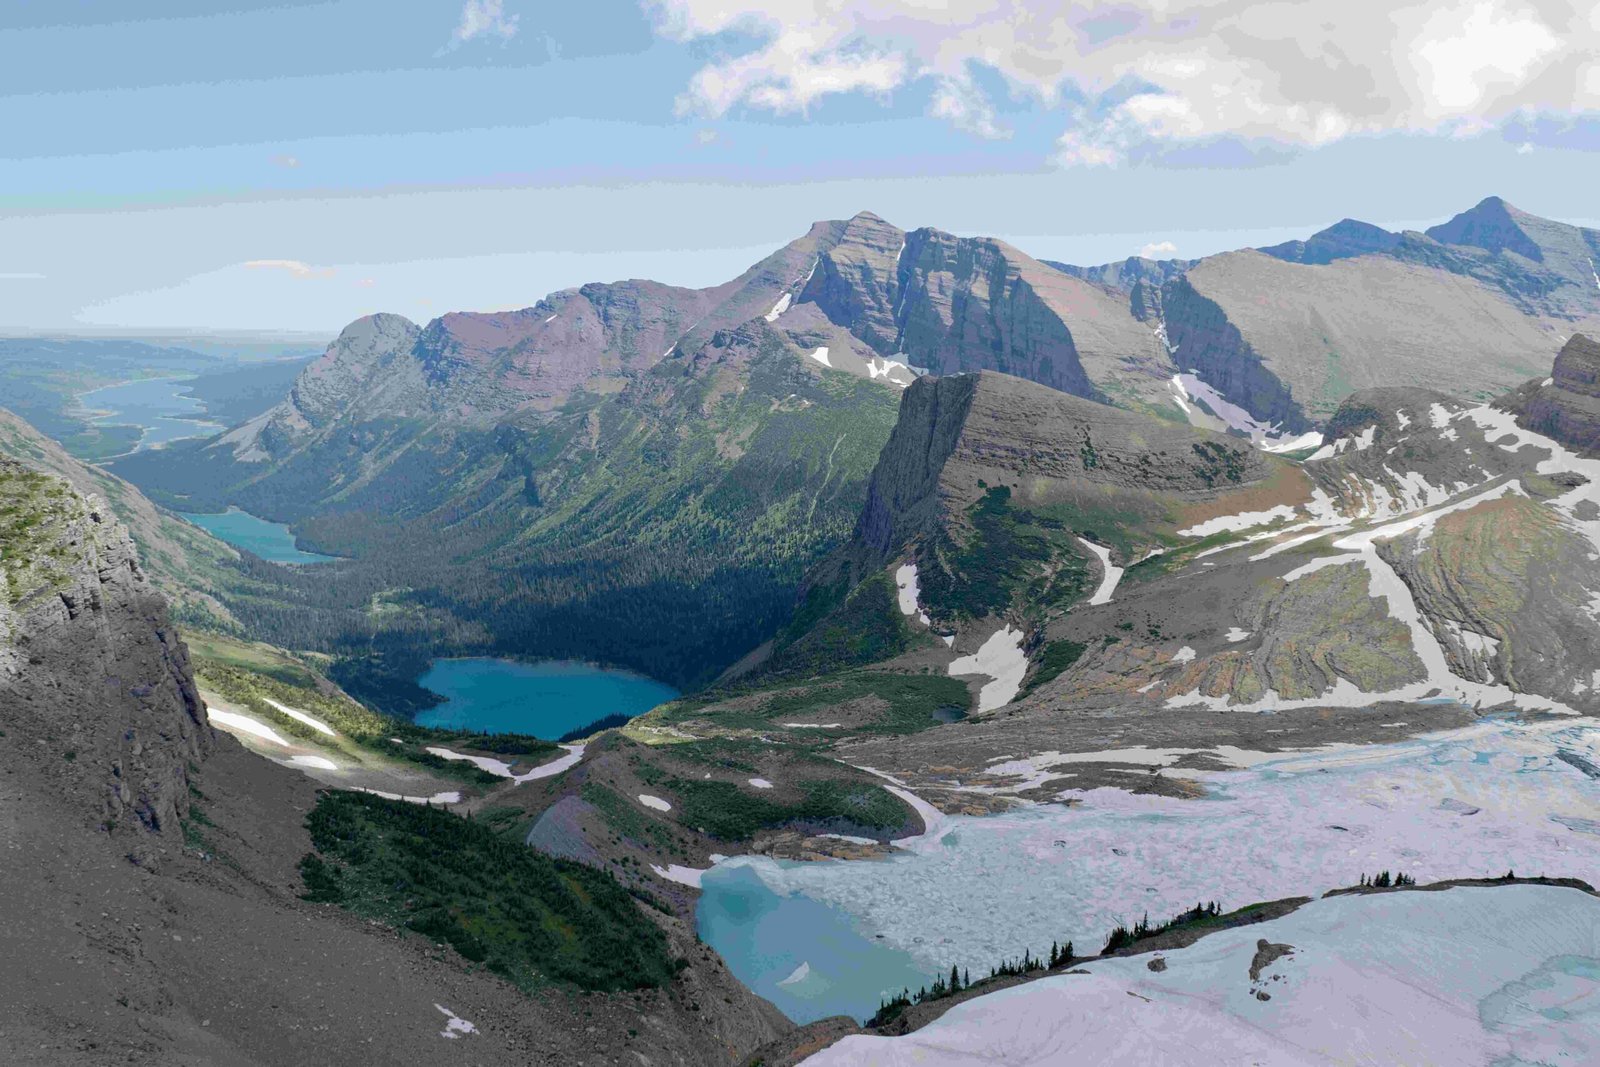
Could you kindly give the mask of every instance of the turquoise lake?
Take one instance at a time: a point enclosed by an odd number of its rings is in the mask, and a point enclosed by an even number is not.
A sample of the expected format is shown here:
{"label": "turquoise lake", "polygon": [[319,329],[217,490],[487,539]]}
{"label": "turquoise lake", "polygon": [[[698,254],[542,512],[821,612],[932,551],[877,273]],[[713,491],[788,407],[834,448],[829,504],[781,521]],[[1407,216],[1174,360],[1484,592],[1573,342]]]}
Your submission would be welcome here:
{"label": "turquoise lake", "polygon": [[915,991],[935,978],[908,955],[861,933],[846,912],[800,895],[781,895],[771,890],[752,867],[723,865],[702,875],[702,895],[695,912],[700,939],[717,950],[738,979],[800,1024],[842,1013],[864,1021],[882,1000],[905,989]]}
{"label": "turquoise lake", "polygon": [[321,563],[333,561],[336,557],[300,550],[292,533],[286,525],[265,520],[231,506],[226,512],[218,514],[184,513],[185,519],[235,547],[247,550],[264,560],[277,563]]}
{"label": "turquoise lake", "polygon": [[551,740],[612,714],[634,717],[680,695],[672,687],[640,675],[571,661],[520,662],[494,658],[438,659],[418,683],[446,698],[446,702],[417,715],[416,722],[423,726],[481,731],[524,733]]}
{"label": "turquoise lake", "polygon": [[187,438],[210,435],[225,428],[219,424],[206,420],[204,403],[189,394],[190,376],[146,379],[107,386],[81,394],[77,400],[84,409],[100,413],[92,421],[100,426],[126,425],[140,427],[142,435],[134,451],[149,449]]}

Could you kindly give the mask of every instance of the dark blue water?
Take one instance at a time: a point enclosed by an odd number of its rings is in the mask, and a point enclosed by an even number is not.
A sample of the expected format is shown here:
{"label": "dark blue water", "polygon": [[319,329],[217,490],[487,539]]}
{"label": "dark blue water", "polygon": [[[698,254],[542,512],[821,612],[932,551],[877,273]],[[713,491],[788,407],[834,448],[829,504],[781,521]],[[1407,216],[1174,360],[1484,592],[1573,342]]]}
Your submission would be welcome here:
{"label": "dark blue water", "polygon": [[416,716],[418,725],[479,731],[523,733],[552,740],[608,715],[620,713],[632,717],[677,697],[679,692],[669,686],[637,674],[569,661],[526,663],[494,658],[439,659],[419,681],[424,687],[447,698],[445,703]]}
{"label": "dark blue water", "polygon": [[338,558],[299,550],[294,536],[286,525],[272,522],[231,507],[226,512],[218,514],[183,514],[184,518],[222,540],[239,548],[247,550],[264,560],[280,563],[320,563],[329,562]]}
{"label": "dark blue water", "polygon": [[189,394],[190,376],[146,379],[117,384],[86,392],[78,398],[81,405],[90,411],[104,412],[91,420],[99,426],[126,425],[140,427],[142,435],[134,450],[138,451],[161,446],[176,440],[213,434],[223,429],[221,425],[204,419],[205,405]]}
{"label": "dark blue water", "polygon": [[864,1021],[886,997],[932,983],[934,976],[919,968],[909,955],[861,934],[847,913],[800,895],[781,896],[768,887],[755,870],[747,866],[718,866],[704,874],[696,915],[700,939],[718,950],[735,976],[799,1024],[843,1013]]}

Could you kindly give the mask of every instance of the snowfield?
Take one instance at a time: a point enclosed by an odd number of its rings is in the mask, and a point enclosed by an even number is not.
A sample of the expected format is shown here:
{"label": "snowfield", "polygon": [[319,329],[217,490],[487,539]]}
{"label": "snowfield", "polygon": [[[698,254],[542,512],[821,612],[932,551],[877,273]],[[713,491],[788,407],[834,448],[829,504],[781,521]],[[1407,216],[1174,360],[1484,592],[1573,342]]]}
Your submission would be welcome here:
{"label": "snowfield", "polygon": [[[1568,759],[1600,764],[1600,725],[1563,719],[1527,725],[1496,720],[1385,745],[1338,747],[1303,754],[1220,753],[1245,769],[1172,772],[1205,784],[1208,795],[1191,801],[1103,788],[1060,792],[1076,806],[1040,805],[989,817],[945,816],[895,782],[891,790],[914,805],[931,827],[881,861],[786,865],[764,857],[738,857],[727,863],[750,867],[778,897],[796,894],[847,913],[868,943],[908,953],[933,976],[957,964],[975,969],[1071,938],[1081,945],[1097,945],[1115,924],[1175,914],[1201,900],[1217,900],[1226,908],[1353,885],[1363,873],[1402,869],[1424,882],[1456,877],[1495,877],[1508,870],[1600,881],[1600,820],[1594,816],[1600,784]],[[1071,760],[1088,760],[1084,753],[1047,762],[1061,786],[1070,786]],[[1122,762],[1144,762],[1144,753],[1116,752]],[[865,990],[863,1011],[870,1011],[880,991]],[[974,902],[1004,900],[1005,907],[975,906]],[[849,981],[845,975],[821,974],[829,982]]]}
{"label": "snowfield", "polygon": [[[1149,954],[1085,964],[1088,973],[1056,976],[973,999],[912,1034],[894,1038],[852,1036],[802,1062],[809,1067],[897,1067],[907,1065],[1043,1067],[1062,1063],[1212,1065],[1573,1064],[1600,1062],[1600,900],[1573,888],[1507,886],[1318,899],[1276,920],[1210,935],[1193,945],[1163,954],[1165,970],[1151,971]],[[1290,951],[1258,967],[1259,944],[1287,946]]]}

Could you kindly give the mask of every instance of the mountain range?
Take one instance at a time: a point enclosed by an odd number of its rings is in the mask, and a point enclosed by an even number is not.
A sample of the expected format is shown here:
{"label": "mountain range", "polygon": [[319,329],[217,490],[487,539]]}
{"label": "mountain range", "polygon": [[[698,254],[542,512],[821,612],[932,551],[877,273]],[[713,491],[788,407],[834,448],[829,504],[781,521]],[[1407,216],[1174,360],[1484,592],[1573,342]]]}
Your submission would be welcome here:
{"label": "mountain range", "polygon": [[[988,1055],[981,1018],[1008,1018],[1003,982],[950,1012],[888,1001],[869,1036],[851,1019],[799,1030],[734,974],[694,926],[702,873],[729,856],[859,859],[952,848],[946,816],[1068,810],[1101,788],[1180,802],[1263,754],[1353,752],[1506,720],[1541,732],[1600,713],[1600,273],[1600,233],[1534,217],[1493,198],[1424,233],[1393,233],[1348,219],[1302,241],[1208,257],[1081,267],[1038,260],[1000,240],[898,228],[872,213],[818,224],[729,283],[701,290],[636,280],[564,290],[516,312],[448,314],[423,326],[383,313],[355,321],[267,409],[218,435],[86,466],[16,417],[0,411],[0,799],[0,843],[52,861],[0,867],[22,953],[54,963],[44,981],[3,968],[3,1000],[28,1006],[19,1038],[43,1062],[243,1063],[425,1060],[524,1063],[531,1051],[599,1062],[796,1062],[843,1037],[830,1062],[872,1062],[882,1041],[926,1025]],[[429,659],[467,653],[586,659],[638,669],[687,692],[644,716],[562,742],[433,730],[410,719],[434,698],[415,683]],[[1455,929],[1498,913],[1561,938],[1592,913],[1586,886],[1463,870],[1496,905],[1393,903],[1279,901],[1245,921],[1190,915],[1263,996],[1263,963],[1231,925],[1270,920],[1307,944],[1342,943],[1318,918],[1363,908],[1386,923]],[[231,507],[284,524],[333,563],[279,566],[223,543],[178,516]],[[113,1021],[60,1007],[54,989],[87,976]],[[1578,745],[1546,762],[1589,783],[1600,774]],[[1095,974],[1121,975],[1130,946],[1111,938]],[[1136,996],[1191,995],[1189,971]],[[1544,891],[1562,894],[1560,922],[1534,920]],[[1579,835],[1594,823],[1560,810],[1550,818]],[[1217,1018],[1256,1033],[1237,1005]],[[1448,796],[1451,817],[1482,810]]]}
{"label": "mountain range", "polygon": [[[804,574],[850,533],[903,389],[918,377],[993,371],[1170,423],[1244,435],[1278,449],[1309,446],[1351,393],[1400,381],[1477,403],[1545,373],[1565,338],[1600,321],[1600,290],[1589,267],[1600,233],[1534,218],[1492,198],[1425,234],[1394,234],[1346,222],[1295,246],[1227,253],[1191,263],[1137,261],[1089,270],[1044,263],[998,240],[898,228],[871,214],[821,224],[724,285],[697,291],[638,281],[566,289],[516,313],[450,313],[423,327],[383,314],[352,323],[273,408],[215,439],[127,456],[112,466],[162,504],[190,512],[234,505],[292,526],[310,548],[354,559],[308,589],[303,576],[269,575],[301,609],[289,620],[260,601],[250,621],[275,641],[311,630],[329,650],[387,645],[394,660],[419,639],[466,649],[537,649],[552,655],[586,654],[684,684],[704,684],[781,628]],[[670,604],[672,616],[696,615],[709,623],[686,634],[645,606]]]}

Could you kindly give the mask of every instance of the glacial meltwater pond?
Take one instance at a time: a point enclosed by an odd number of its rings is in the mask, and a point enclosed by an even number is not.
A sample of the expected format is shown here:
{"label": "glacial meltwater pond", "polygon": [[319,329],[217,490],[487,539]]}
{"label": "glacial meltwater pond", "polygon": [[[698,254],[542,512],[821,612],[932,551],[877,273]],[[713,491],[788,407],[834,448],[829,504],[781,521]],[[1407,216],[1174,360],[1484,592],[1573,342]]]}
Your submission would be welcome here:
{"label": "glacial meltwater pond", "polygon": [[115,384],[86,392],[78,397],[79,406],[95,415],[92,421],[101,426],[123,425],[139,427],[141,436],[133,451],[138,451],[161,446],[179,440],[216,433],[225,427],[205,419],[205,404],[188,393],[191,376],[144,379]]}
{"label": "glacial meltwater pond", "polygon": [[270,562],[306,564],[332,562],[336,557],[300,550],[288,526],[263,519],[231,506],[226,512],[215,514],[183,513],[182,517],[224,541]]}
{"label": "glacial meltwater pond", "polygon": [[1600,729],[1586,720],[1559,719],[1525,723],[1497,720],[1386,745],[1334,746],[1306,753],[1257,754],[1248,770],[1180,773],[1204,781],[1208,795],[1188,800],[1102,789],[1063,792],[1076,806],[1037,805],[986,818],[954,816],[885,860],[785,863],[751,855],[724,861],[703,876],[698,931],[743,982],[801,1022],[832,1014],[871,1015],[884,995],[947,973],[953,964],[987,976],[990,965],[1072,939],[1080,955],[1098,952],[1112,926],[1168,918],[1200,902],[1215,900],[1225,909],[1348,886],[1382,870],[1407,872],[1421,882],[1516,873],[1600,880]]}
{"label": "glacial meltwater pond", "polygon": [[553,740],[614,713],[634,717],[680,695],[671,686],[637,674],[570,661],[521,662],[483,657],[437,660],[418,684],[446,698],[446,702],[416,716],[418,725],[479,731],[522,733]]}

